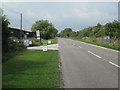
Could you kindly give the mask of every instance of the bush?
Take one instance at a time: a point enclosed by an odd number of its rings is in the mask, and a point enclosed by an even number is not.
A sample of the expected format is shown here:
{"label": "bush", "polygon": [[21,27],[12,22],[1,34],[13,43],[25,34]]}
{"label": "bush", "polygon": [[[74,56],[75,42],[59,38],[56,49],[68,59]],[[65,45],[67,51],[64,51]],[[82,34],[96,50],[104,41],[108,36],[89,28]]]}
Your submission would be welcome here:
{"label": "bush", "polygon": [[9,49],[9,51],[18,50],[25,49],[26,48],[23,44],[23,43],[14,42],[11,40],[10,39],[8,43],[9,47],[8,45]]}
{"label": "bush", "polygon": [[8,43],[8,49],[6,53],[3,53],[2,58],[3,63],[4,62],[11,58],[12,57],[16,55],[21,51],[26,49],[26,47],[22,44],[24,43],[20,43],[14,42],[11,40],[9,40]]}
{"label": "bush", "polygon": [[7,20],[5,16],[2,16],[2,18],[0,18],[1,21],[2,19],[2,53],[4,53],[8,52],[9,47],[8,46],[8,42],[9,38],[8,40],[10,33],[10,31],[8,27],[8,24],[10,24],[8,20],[8,18]]}

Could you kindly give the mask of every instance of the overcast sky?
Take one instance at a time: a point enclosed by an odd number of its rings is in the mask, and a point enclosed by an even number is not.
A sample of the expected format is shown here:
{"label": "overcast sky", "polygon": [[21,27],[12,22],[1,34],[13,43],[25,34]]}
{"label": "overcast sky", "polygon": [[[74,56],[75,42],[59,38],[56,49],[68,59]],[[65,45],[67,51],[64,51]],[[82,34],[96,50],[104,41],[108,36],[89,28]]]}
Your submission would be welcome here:
{"label": "overcast sky", "polygon": [[8,15],[7,16],[7,17],[11,23],[10,26],[13,27],[19,28],[20,26],[20,13],[24,14],[23,15],[23,29],[28,30],[30,30],[32,26],[32,24],[34,24],[36,20],[41,20],[41,19],[45,20],[49,20],[52,24],[53,23],[56,28],[60,31],[66,28],[71,28],[75,31],[77,31],[87,27],[96,25],[98,22],[104,25],[105,23],[113,21],[118,19],[118,3],[116,2],[79,2],[55,2],[57,3],[51,2],[11,2],[11,3],[6,2],[4,3],[3,4],[4,14]]}

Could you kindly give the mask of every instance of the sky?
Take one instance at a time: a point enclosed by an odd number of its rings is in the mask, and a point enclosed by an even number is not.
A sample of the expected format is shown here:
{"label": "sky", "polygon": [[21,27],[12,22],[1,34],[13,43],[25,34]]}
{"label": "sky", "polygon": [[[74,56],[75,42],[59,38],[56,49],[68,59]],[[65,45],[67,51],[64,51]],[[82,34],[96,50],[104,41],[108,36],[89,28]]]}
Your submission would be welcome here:
{"label": "sky", "polygon": [[10,23],[10,27],[20,28],[20,13],[22,13],[23,17],[23,29],[27,30],[31,30],[32,25],[38,20],[49,20],[55,27],[56,28],[60,31],[65,29],[66,28],[70,28],[74,31],[78,31],[88,27],[97,25],[97,23],[101,23],[103,25],[107,23],[107,22],[111,22],[115,20],[118,20],[118,3],[116,2],[5,2],[1,4],[4,11],[4,14],[8,16],[7,17],[9,20],[11,24]]}

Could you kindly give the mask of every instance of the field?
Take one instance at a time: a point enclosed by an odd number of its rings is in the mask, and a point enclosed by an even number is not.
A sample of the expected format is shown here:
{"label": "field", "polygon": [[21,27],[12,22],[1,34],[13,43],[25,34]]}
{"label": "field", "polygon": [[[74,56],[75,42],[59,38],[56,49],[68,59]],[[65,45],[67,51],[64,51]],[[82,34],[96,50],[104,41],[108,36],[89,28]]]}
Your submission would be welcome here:
{"label": "field", "polygon": [[25,50],[23,51],[14,57],[3,63],[3,69],[2,67],[3,74],[2,87],[5,88],[59,88],[60,86],[60,76],[61,72],[60,72],[58,67],[59,63],[58,52],[57,50],[54,51],[52,50],[45,52],[38,50]]}

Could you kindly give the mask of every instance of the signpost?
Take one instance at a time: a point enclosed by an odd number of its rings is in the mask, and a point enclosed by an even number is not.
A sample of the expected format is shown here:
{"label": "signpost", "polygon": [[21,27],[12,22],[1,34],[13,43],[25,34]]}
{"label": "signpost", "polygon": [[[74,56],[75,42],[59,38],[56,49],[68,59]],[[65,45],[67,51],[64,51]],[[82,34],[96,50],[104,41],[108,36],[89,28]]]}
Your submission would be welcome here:
{"label": "signpost", "polygon": [[38,30],[36,30],[36,34],[38,41],[39,39],[41,43],[40,32],[39,30]]}
{"label": "signpost", "polygon": [[36,32],[37,37],[40,37],[40,31],[38,29]]}
{"label": "signpost", "polygon": [[24,35],[25,40],[27,37],[27,35]]}
{"label": "signpost", "polygon": [[29,41],[30,46],[32,43],[32,41]]}
{"label": "signpost", "polygon": [[25,46],[29,46],[29,40],[24,40],[24,44]]}
{"label": "signpost", "polygon": [[48,50],[47,45],[44,45],[43,47],[43,51],[47,51]]}
{"label": "signpost", "polygon": [[38,40],[40,40],[40,37],[37,37]]}
{"label": "signpost", "polygon": [[110,43],[110,36],[104,36],[104,43]]}

